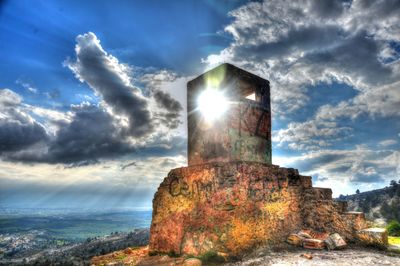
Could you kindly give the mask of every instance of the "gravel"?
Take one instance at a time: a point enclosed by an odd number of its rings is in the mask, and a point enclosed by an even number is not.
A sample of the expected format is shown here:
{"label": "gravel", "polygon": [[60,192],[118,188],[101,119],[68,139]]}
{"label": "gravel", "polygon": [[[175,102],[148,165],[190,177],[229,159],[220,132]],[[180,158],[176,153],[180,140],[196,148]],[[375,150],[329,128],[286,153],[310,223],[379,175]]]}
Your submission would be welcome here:
{"label": "gravel", "polygon": [[[246,265],[250,266],[263,265],[308,265],[316,266],[325,265],[330,266],[343,265],[341,266],[352,265],[364,266],[371,265],[396,265],[400,266],[400,254],[393,253],[367,248],[354,247],[343,250],[328,251],[326,250],[317,250],[295,249],[288,251],[275,251],[260,250],[253,253],[239,262],[226,264],[232,266],[242,266]],[[306,253],[312,255],[313,259],[308,259],[301,256],[301,255]]]}

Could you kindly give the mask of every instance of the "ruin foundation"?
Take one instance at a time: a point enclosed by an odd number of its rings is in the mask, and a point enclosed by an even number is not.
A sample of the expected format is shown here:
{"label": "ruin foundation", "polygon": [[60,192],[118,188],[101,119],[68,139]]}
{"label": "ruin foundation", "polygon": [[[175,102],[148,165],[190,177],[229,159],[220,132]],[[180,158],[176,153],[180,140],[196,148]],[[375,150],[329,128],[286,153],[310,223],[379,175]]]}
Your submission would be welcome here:
{"label": "ruin foundation", "polygon": [[210,251],[226,253],[233,256],[237,256],[256,246],[263,245],[280,245],[285,241],[289,234],[305,228],[321,232],[338,233],[348,241],[356,239],[356,231],[366,227],[363,213],[346,212],[347,207],[345,202],[337,202],[332,199],[332,190],[327,188],[312,188],[311,177],[300,175],[297,170],[289,168],[282,168],[271,164],[239,161],[240,162],[218,162],[173,169],[163,181],[159,187],[153,199],[153,213],[150,240],[150,252],[184,254],[200,255]]}
{"label": "ruin foundation", "polygon": [[[153,199],[153,214],[150,234],[150,252],[200,255],[209,251],[222,252],[233,256],[237,256],[258,245],[278,245],[283,243],[290,234],[302,229],[311,229],[315,231],[327,233],[338,233],[349,242],[356,237],[356,231],[365,228],[364,214],[346,212],[346,203],[332,201],[332,189],[312,188],[311,177],[299,175],[298,171],[294,169],[281,168],[272,164],[270,86],[268,81],[244,70],[229,64],[223,64],[188,82],[187,94],[188,118],[188,160],[189,166],[172,170],[161,184]],[[206,92],[218,91],[224,94],[229,106],[225,113],[217,120],[210,123],[198,108],[198,98]]]}

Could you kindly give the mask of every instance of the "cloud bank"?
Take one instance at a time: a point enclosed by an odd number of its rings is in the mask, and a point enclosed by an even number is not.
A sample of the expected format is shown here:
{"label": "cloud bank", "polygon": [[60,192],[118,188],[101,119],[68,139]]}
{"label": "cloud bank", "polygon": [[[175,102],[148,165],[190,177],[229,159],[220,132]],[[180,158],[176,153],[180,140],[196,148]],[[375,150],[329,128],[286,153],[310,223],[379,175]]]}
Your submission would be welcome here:
{"label": "cloud bank", "polygon": [[140,88],[134,84],[132,68],[125,64],[119,62],[116,58],[105,51],[94,33],[88,33],[77,36],[75,50],[76,58],[65,60],[64,65],[70,69],[79,81],[88,85],[100,100],[97,104],[85,102],[71,106],[68,112],[60,112],[26,104],[20,95],[8,89],[0,90],[0,117],[1,155],[4,160],[24,162],[61,163],[73,166],[80,166],[95,163],[102,159],[113,158],[148,148],[156,149],[160,152],[171,150],[173,144],[180,141],[178,132],[174,131],[180,124],[182,105],[167,92],[162,90],[160,86],[163,82],[172,81],[177,77],[166,70],[146,75],[140,83],[145,85]]}

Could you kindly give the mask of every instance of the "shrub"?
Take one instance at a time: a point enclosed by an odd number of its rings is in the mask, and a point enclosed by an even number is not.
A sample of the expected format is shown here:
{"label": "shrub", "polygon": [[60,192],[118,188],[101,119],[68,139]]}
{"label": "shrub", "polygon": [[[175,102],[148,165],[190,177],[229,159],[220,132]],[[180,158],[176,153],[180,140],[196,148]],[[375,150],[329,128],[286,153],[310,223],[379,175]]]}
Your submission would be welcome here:
{"label": "shrub", "polygon": [[217,252],[213,251],[209,251],[203,254],[203,255],[199,257],[200,260],[207,265],[211,263],[223,263],[225,262],[225,258],[224,257],[219,255]]}
{"label": "shrub", "polygon": [[388,224],[386,230],[387,228],[388,235],[393,236],[400,236],[400,223],[397,221],[394,220],[392,221]]}

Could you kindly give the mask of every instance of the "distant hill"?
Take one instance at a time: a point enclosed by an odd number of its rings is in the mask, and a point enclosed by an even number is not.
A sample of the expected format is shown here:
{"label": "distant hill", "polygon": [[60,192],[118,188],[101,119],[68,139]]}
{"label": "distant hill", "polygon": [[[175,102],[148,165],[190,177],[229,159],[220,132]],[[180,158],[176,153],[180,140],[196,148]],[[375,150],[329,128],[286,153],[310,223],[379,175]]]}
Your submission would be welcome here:
{"label": "distant hill", "polygon": [[390,186],[380,189],[357,193],[352,195],[340,195],[338,199],[348,201],[349,208],[348,206],[349,211],[363,211],[366,215],[367,219],[374,221],[381,224],[389,222],[392,220],[400,221],[400,180],[397,182],[393,180],[390,184]]}

